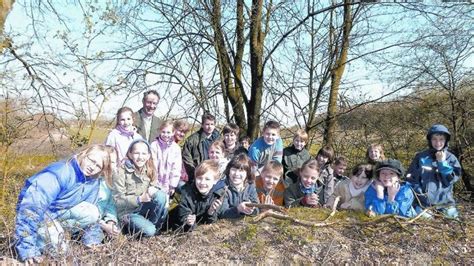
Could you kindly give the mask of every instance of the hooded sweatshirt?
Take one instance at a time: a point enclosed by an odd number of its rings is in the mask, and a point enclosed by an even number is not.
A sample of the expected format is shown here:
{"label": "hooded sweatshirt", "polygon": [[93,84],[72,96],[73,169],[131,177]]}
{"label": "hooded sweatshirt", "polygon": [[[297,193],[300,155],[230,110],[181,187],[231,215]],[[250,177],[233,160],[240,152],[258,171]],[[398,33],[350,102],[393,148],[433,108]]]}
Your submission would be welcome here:
{"label": "hooded sweatshirt", "polygon": [[[431,127],[427,133],[428,149],[417,154],[413,160],[408,170],[407,179],[412,185],[419,201],[414,202],[422,207],[428,207],[434,205],[454,205],[455,201],[453,195],[453,191],[454,183],[459,180],[461,173],[461,167],[459,162],[455,155],[448,151],[448,143],[451,135],[446,127],[442,125],[436,124]],[[446,154],[446,159],[443,161],[437,161],[435,155],[436,151],[431,144],[431,139],[434,134],[442,134],[446,136],[446,141],[445,145],[442,149]]]}

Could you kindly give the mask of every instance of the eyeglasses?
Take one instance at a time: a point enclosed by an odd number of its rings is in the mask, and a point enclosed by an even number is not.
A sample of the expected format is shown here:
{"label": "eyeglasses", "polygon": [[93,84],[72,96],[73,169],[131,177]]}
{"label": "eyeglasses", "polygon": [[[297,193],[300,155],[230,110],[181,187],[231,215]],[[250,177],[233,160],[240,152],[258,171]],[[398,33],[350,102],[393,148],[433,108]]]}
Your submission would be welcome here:
{"label": "eyeglasses", "polygon": [[101,170],[102,168],[102,163],[100,163],[88,156],[90,155],[87,155],[86,157],[86,158],[90,164],[92,164],[97,170]]}

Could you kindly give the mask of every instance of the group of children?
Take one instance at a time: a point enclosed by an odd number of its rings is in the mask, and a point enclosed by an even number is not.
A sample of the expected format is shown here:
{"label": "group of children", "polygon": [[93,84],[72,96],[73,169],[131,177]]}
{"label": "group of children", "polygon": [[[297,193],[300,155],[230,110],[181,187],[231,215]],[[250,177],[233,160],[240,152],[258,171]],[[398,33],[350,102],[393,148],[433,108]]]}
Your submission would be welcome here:
{"label": "group of children", "polygon": [[[238,142],[239,128],[234,124],[227,124],[221,134],[215,129],[215,117],[209,114],[203,114],[201,129],[184,140],[189,127],[184,121],[163,121],[159,127],[156,139],[150,143],[139,135],[134,127],[133,114],[131,108],[123,107],[117,113],[117,124],[107,138],[105,145],[92,145],[66,161],[54,163],[28,179],[18,199],[15,235],[15,245],[19,258],[24,261],[41,262],[43,253],[58,254],[67,249],[64,231],[69,231],[74,236],[80,237],[86,246],[97,246],[107,237],[114,237],[121,233],[142,236],[154,236],[167,229],[190,231],[200,224],[212,223],[219,219],[236,218],[259,213],[258,204],[271,204],[289,207],[331,207],[338,201],[337,208],[368,212],[369,215],[392,214],[409,217],[422,213],[430,215],[422,210],[433,205],[447,216],[455,219],[458,215],[453,196],[453,184],[460,178],[460,167],[456,157],[447,150],[450,134],[446,127],[435,124],[427,134],[429,149],[416,155],[406,175],[400,161],[391,159],[386,160],[381,145],[370,145],[367,154],[367,162],[359,164],[352,170],[350,177],[343,176],[348,163],[343,156],[334,159],[334,152],[331,147],[322,147],[313,159],[306,148],[308,134],[302,130],[296,131],[291,147],[283,148],[279,122],[268,120],[262,131],[262,136],[248,147]],[[170,208],[170,202],[177,193],[180,199],[177,206]],[[184,141],[183,150],[178,143]]]}

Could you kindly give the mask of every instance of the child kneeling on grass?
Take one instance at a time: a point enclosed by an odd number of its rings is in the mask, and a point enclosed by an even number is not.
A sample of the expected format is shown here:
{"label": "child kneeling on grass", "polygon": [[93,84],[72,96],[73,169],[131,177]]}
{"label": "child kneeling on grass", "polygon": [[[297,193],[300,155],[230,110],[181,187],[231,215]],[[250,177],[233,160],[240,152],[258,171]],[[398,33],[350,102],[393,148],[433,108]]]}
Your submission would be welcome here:
{"label": "child kneeling on grass", "polygon": [[364,194],[370,185],[370,182],[373,174],[372,171],[372,165],[368,164],[358,164],[353,170],[350,179],[343,180],[336,184],[334,193],[330,197],[328,201],[325,206],[331,208],[334,204],[336,198],[339,197],[339,201],[337,207],[339,209],[347,209],[359,211],[365,211],[364,202],[365,199]]}
{"label": "child kneeling on grass", "polygon": [[365,208],[369,215],[394,214],[406,217],[412,217],[416,216],[416,213],[412,206],[414,197],[411,187],[408,183],[399,181],[404,175],[404,170],[399,160],[389,159],[378,163],[375,170],[376,175],[376,179],[365,193]]}
{"label": "child kneeling on grass", "polygon": [[256,186],[258,197],[260,202],[266,204],[272,204],[280,206],[283,206],[284,200],[284,191],[285,189],[282,178],[283,174],[283,165],[277,161],[271,161],[263,167],[261,175],[256,178]]}
{"label": "child kneeling on grass", "polygon": [[[67,250],[65,235],[65,230],[75,233],[86,229],[90,226],[97,224],[99,217],[99,209],[95,206],[99,189],[99,176],[110,178],[111,170],[110,156],[105,145],[92,145],[68,160],[54,163],[48,166],[43,170],[28,179],[20,193],[16,209],[15,240],[15,247],[20,260],[29,263],[39,263],[43,260],[42,253],[47,252],[54,256],[63,253]],[[82,241],[87,245],[87,237]]]}
{"label": "child kneeling on grass", "polygon": [[222,197],[225,192],[223,180],[218,183],[220,179],[219,166],[218,162],[211,160],[205,160],[199,165],[197,167],[195,171],[195,180],[193,184],[189,186],[186,186],[181,198],[181,201],[177,207],[170,212],[170,223],[173,229],[177,229],[182,227],[184,231],[189,231],[194,229],[199,224],[209,224],[217,221],[218,209],[222,204]]}
{"label": "child kneeling on grass", "polygon": [[322,193],[324,193],[323,187],[324,188],[323,184],[320,179],[319,172],[319,165],[318,161],[314,159],[309,159],[311,160],[306,161],[297,172],[298,176],[297,182],[292,184],[285,189],[284,196],[284,200],[286,208],[291,207],[303,206],[306,207],[317,207],[321,206],[320,198],[321,200],[323,198]]}
{"label": "child kneeling on grass", "polygon": [[151,157],[151,148],[147,141],[141,139],[133,142],[130,146],[127,152],[127,159],[124,164],[113,177],[112,195],[116,204],[119,219],[123,227],[125,233],[142,235],[149,237],[159,234],[161,227],[167,216],[167,203],[168,195],[157,187],[157,183],[155,171],[155,166]]}

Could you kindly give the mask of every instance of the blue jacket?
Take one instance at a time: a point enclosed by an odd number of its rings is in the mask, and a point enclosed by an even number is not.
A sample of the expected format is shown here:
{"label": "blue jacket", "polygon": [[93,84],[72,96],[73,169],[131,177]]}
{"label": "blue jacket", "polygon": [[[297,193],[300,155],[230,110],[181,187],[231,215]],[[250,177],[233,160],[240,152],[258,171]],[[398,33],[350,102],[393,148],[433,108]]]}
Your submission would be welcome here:
{"label": "blue jacket", "polygon": [[257,168],[260,169],[267,163],[273,160],[277,161],[281,163],[283,156],[283,142],[281,138],[278,138],[273,145],[270,145],[265,142],[263,137],[260,137],[250,146],[248,151],[248,155],[251,160],[257,164]]}
{"label": "blue jacket", "polygon": [[[259,203],[258,196],[256,190],[255,184],[247,184],[242,192],[237,191],[235,187],[228,183],[228,188],[224,196],[223,203],[220,209],[219,214],[219,218],[240,218],[245,216],[237,210],[237,206],[241,203],[245,201],[255,203]],[[257,214],[258,212],[257,207],[252,214]]]}
{"label": "blue jacket", "polygon": [[[453,195],[453,191],[454,183],[460,179],[461,171],[461,166],[455,155],[448,151],[448,143],[450,135],[446,127],[439,125],[434,125],[428,132],[427,136],[429,148],[417,154],[413,160],[407,172],[407,179],[412,185],[418,199],[414,204],[421,204],[421,207],[428,207],[432,205],[454,205],[455,201]],[[446,161],[437,162],[435,155],[436,151],[431,145],[430,139],[433,133],[442,133],[446,135],[446,143],[443,149],[446,153]]]}
{"label": "blue jacket", "polygon": [[371,184],[365,193],[365,209],[374,211],[377,215],[386,214],[394,214],[406,217],[413,217],[417,215],[412,205],[414,199],[414,195],[409,184],[407,183],[402,183],[398,192],[395,197],[394,202],[388,202],[388,195],[385,189],[384,193],[384,198],[380,200],[377,196],[377,192]]}
{"label": "blue jacket", "polygon": [[100,179],[100,188],[98,194],[97,207],[98,207],[101,219],[102,220],[106,222],[108,221],[112,221],[118,224],[117,213],[115,203],[113,200],[111,189],[109,188],[104,179]]}
{"label": "blue jacket", "polygon": [[37,233],[39,226],[44,223],[46,219],[52,220],[58,218],[60,211],[69,209],[82,202],[88,202],[93,204],[96,202],[99,188],[99,179],[86,177],[81,170],[75,158],[70,159],[72,160],[53,163],[38,173],[27,179],[25,185],[20,193],[16,209],[16,225],[15,229],[16,249],[21,260],[25,260],[42,254],[36,245],[38,236]]}

